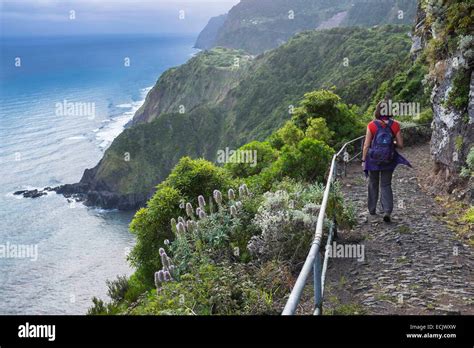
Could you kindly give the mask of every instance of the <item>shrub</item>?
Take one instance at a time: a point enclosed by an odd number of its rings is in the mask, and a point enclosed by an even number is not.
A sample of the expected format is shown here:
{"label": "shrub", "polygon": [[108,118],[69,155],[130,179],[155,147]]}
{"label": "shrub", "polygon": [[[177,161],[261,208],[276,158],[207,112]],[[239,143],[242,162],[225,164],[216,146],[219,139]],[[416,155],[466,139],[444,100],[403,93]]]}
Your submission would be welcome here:
{"label": "shrub", "polygon": [[340,184],[341,183],[337,182],[332,185],[332,188],[329,196],[328,203],[326,211],[326,215],[332,217],[334,216],[337,224],[338,228],[345,229],[349,229],[353,227],[356,223],[356,210],[353,204],[349,201],[345,202],[341,189]]}
{"label": "shrub", "polygon": [[[255,276],[257,285],[274,295],[274,299],[285,299],[286,295],[291,292],[291,290],[294,280],[291,271],[291,266],[287,263],[273,260],[262,264],[261,266],[257,268]],[[284,303],[275,309],[280,311],[283,307]]]}
{"label": "shrub", "polygon": [[471,147],[466,159],[466,164],[467,166],[462,168],[461,172],[461,176],[463,177],[467,177],[474,176],[474,146],[472,147]]}
{"label": "shrub", "polygon": [[287,145],[283,147],[280,161],[281,159],[282,174],[293,178],[305,181],[323,181],[326,171],[334,153],[332,149],[322,141],[306,138],[298,144],[296,148]]}
{"label": "shrub", "polygon": [[126,276],[118,276],[116,280],[112,281],[108,280],[106,282],[108,289],[108,295],[112,300],[115,304],[123,300],[129,288],[128,280]]}
{"label": "shrub", "polygon": [[433,112],[431,108],[426,108],[428,109],[423,110],[419,115],[414,118],[414,121],[418,124],[427,124],[432,122],[433,118]]}
{"label": "shrub", "polygon": [[167,186],[173,187],[181,192],[185,199],[197,199],[198,195],[203,195],[206,197],[211,197],[214,189],[219,188],[226,190],[230,187],[231,179],[229,173],[222,168],[216,166],[212,163],[203,159],[199,159],[195,160],[188,157],[183,157],[175,167],[164,183]]}
{"label": "shrub", "polygon": [[286,261],[293,265],[303,260],[305,257],[314,234],[319,208],[315,203],[309,203],[305,204],[300,200],[296,201],[296,194],[291,194],[282,190],[274,192],[267,192],[264,196],[264,201],[255,217],[254,222],[261,230],[261,234],[253,237],[248,244],[248,248],[252,255],[262,262],[273,260],[278,261]]}
{"label": "shrub", "polygon": [[308,127],[306,130],[306,137],[322,141],[326,143],[330,143],[335,133],[328,128],[326,120],[323,118],[313,118],[308,120]]}
{"label": "shrub", "polygon": [[342,103],[340,97],[331,91],[327,90],[318,90],[306,94],[300,103],[300,107],[296,108],[292,119],[296,126],[306,131],[309,124],[309,119],[325,118],[328,129],[334,132],[334,137],[338,139],[338,143],[342,143],[353,138],[363,132],[363,125],[359,120],[353,108],[349,108],[346,104]]}
{"label": "shrub", "polygon": [[308,121],[311,118],[316,118],[320,117],[327,118],[334,117],[337,113],[337,106],[341,100],[341,98],[331,91],[327,90],[320,90],[311,92],[305,94],[303,99],[300,103],[300,107],[296,109],[293,118],[296,125],[301,129],[305,129]]}
{"label": "shrub", "polygon": [[239,148],[239,151],[255,151],[256,155],[256,162],[254,166],[252,163],[229,163],[224,166],[232,175],[236,177],[245,178],[250,176],[259,174],[262,170],[268,167],[277,159],[278,155],[277,151],[273,149],[269,142],[265,142],[254,141]]}
{"label": "shrub", "polygon": [[130,226],[130,231],[136,235],[136,243],[128,257],[132,265],[137,268],[137,274],[143,282],[151,287],[153,284],[153,278],[152,276],[157,269],[161,268],[161,259],[158,251],[165,239],[172,238],[170,219],[180,214],[179,205],[183,197],[177,189],[170,187],[165,184],[160,184],[158,190],[147,204],[147,207],[139,210],[136,214]]}
{"label": "shrub", "polygon": [[161,260],[159,250],[165,239],[173,239],[170,222],[172,218],[176,218],[182,212],[179,207],[180,203],[185,200],[195,203],[199,194],[210,197],[215,187],[227,188],[231,182],[229,173],[222,168],[217,167],[211,163],[202,159],[194,160],[188,157],[183,157],[166,180],[157,187],[157,191],[147,203],[147,207],[139,210],[136,214],[130,226],[130,230],[136,235],[136,244],[129,255],[129,259],[132,265],[137,268],[136,274],[140,281],[144,282],[150,289],[153,285],[153,275],[161,266]]}
{"label": "shrub", "polygon": [[119,309],[116,305],[109,303],[105,303],[101,300],[95,297],[92,298],[93,306],[88,309],[87,314],[88,315],[115,315],[119,313]]}
{"label": "shrub", "polygon": [[237,315],[260,314],[269,314],[271,310],[272,299],[266,291],[257,287],[243,268],[237,266],[223,265],[202,264],[197,266],[190,272],[182,276],[179,282],[177,281],[164,283],[161,288],[151,291],[146,299],[138,306],[132,310],[132,314],[175,315]]}
{"label": "shrub", "polygon": [[296,126],[294,122],[290,121],[287,121],[282,128],[278,130],[270,137],[270,141],[275,148],[279,149],[285,145],[295,145],[304,138],[304,133],[301,129]]}
{"label": "shrub", "polygon": [[146,284],[147,283],[144,284],[140,279],[137,272],[136,272],[129,278],[128,283],[128,288],[126,293],[125,294],[124,299],[127,303],[131,304],[136,302],[142,294],[146,292],[149,288]]}
{"label": "shrub", "polygon": [[87,314],[90,315],[95,315],[106,314],[107,311],[105,303],[101,300],[96,297],[93,297],[92,299],[93,305],[90,309],[89,307]]}
{"label": "shrub", "polygon": [[[191,205],[187,204],[190,208],[189,220],[181,219],[181,226],[175,230],[176,238],[171,243],[170,247],[176,267],[181,275],[189,271],[190,265],[210,262],[217,263],[243,261],[247,261],[246,246],[248,241],[257,231],[251,223],[256,211],[256,207],[260,199],[251,194],[245,186],[241,186],[236,194],[230,189],[227,198],[218,191],[214,190],[214,197],[216,209],[205,208],[205,214],[198,218],[194,214]],[[203,210],[200,206],[197,210]]]}
{"label": "shrub", "polygon": [[445,104],[460,110],[466,109],[468,105],[469,101],[470,81],[470,77],[471,73],[469,69],[459,69],[455,74],[452,83],[452,88],[449,94]]}
{"label": "shrub", "polygon": [[282,163],[281,159],[277,159],[271,166],[264,169],[262,171],[260,174],[245,178],[245,182],[248,186],[250,190],[256,194],[262,194],[267,191],[270,190],[273,184],[279,181],[283,178]]}
{"label": "shrub", "polygon": [[[325,185],[318,183],[308,186],[290,179],[286,179],[274,186],[275,192],[268,192],[264,195],[264,199],[254,219],[254,223],[262,232],[252,238],[248,245],[249,252],[261,262],[273,261],[286,262],[292,267],[303,261],[306,256],[314,236],[318,216],[325,189]],[[338,228],[352,228],[356,222],[355,210],[352,205],[345,203],[339,184],[336,183],[330,193],[326,212],[326,216],[330,217],[335,216]]]}

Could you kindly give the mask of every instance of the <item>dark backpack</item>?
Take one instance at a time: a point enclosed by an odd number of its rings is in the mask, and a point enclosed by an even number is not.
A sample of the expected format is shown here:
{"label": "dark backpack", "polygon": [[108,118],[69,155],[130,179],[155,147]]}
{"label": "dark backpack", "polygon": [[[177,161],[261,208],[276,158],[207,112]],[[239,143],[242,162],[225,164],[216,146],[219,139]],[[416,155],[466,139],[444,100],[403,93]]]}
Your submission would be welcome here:
{"label": "dark backpack", "polygon": [[394,140],[394,136],[393,132],[391,128],[393,124],[393,120],[390,119],[388,123],[384,128],[382,125],[380,120],[373,121],[377,127],[377,131],[372,142],[371,146],[369,150],[369,158],[374,162],[378,164],[387,164],[392,162],[394,157],[395,149]]}

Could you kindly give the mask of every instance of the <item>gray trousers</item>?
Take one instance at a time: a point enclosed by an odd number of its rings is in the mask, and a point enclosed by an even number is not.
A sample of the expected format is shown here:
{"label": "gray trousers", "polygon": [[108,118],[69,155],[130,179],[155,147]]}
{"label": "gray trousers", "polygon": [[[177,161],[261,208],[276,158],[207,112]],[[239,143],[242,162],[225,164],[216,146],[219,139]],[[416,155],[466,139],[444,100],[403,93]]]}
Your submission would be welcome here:
{"label": "gray trousers", "polygon": [[370,214],[376,214],[376,208],[379,197],[379,186],[381,193],[381,199],[380,199],[383,211],[386,214],[391,214],[393,210],[393,196],[392,187],[391,187],[393,171],[369,171],[368,198],[368,209]]}

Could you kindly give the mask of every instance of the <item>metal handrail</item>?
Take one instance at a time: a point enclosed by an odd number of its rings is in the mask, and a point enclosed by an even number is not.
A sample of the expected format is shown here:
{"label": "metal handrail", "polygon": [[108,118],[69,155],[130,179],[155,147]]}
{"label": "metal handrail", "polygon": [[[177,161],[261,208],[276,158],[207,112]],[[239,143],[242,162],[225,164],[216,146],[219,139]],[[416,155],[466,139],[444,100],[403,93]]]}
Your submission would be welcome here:
{"label": "metal handrail", "polygon": [[[322,310],[322,296],[324,290],[321,279],[323,275],[325,275],[327,266],[328,252],[326,252],[323,267],[321,267],[321,258],[319,252],[321,242],[323,234],[323,228],[326,210],[328,202],[331,185],[335,180],[336,176],[336,160],[341,155],[348,145],[364,138],[366,136],[361,136],[344,144],[337,154],[334,155],[332,159],[327,182],[317,221],[316,232],[310,250],[300,273],[283,311],[281,315],[294,315],[303,290],[311,271],[313,270],[315,287],[315,314],[321,314]],[[335,226],[332,222],[330,229],[328,244],[334,235]]]}
{"label": "metal handrail", "polygon": [[[322,264],[320,252],[320,246],[323,234],[323,227],[331,186],[336,179],[337,175],[336,165],[338,157],[346,150],[347,146],[357,141],[362,140],[361,149],[363,146],[363,141],[366,135],[364,135],[345,143],[337,153],[333,156],[325,189],[318,217],[315,235],[309,252],[302,269],[291,292],[283,311],[281,315],[294,315],[303,291],[311,271],[313,271],[314,283],[315,310],[313,315],[318,315],[322,314],[322,304],[324,289],[325,277],[329,256],[329,247],[336,233],[335,220],[331,221],[326,247],[325,257]],[[428,123],[401,128],[403,129],[421,127],[432,125]],[[346,164],[358,157],[359,153],[353,157],[344,161],[344,173]]]}

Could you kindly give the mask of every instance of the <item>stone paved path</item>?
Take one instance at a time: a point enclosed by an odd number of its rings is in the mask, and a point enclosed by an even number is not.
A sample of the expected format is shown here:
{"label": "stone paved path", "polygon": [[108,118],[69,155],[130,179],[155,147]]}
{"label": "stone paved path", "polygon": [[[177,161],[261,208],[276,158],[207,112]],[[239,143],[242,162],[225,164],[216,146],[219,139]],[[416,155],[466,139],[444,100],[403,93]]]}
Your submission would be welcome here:
{"label": "stone paved path", "polygon": [[367,184],[359,164],[356,163],[347,168],[347,177],[343,179],[343,194],[356,206],[359,223],[352,231],[342,231],[337,242],[343,244],[360,244],[364,246],[364,261],[360,262],[354,259],[342,258],[330,258],[326,281],[325,302],[325,311],[338,313],[337,308],[356,308],[351,310],[368,314],[474,314],[474,248],[460,239],[438,218],[443,214],[443,210],[434,199],[421,189],[419,178],[426,178],[429,161],[429,145],[419,145],[406,149],[403,153],[416,166],[415,170],[401,166],[396,169],[393,182],[395,211],[392,224],[383,223],[381,216],[371,224],[366,222],[366,206]]}

